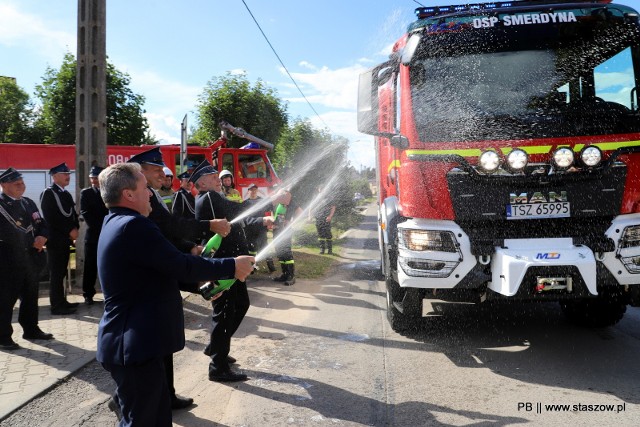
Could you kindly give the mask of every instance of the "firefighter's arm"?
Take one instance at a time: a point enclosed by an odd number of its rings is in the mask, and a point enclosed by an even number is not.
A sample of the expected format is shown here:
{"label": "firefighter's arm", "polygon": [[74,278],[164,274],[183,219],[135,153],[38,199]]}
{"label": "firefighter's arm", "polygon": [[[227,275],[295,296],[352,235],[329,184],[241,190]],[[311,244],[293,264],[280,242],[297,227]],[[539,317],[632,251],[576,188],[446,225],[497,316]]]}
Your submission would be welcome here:
{"label": "firefighter's arm", "polygon": [[326,219],[327,222],[330,222],[335,213],[336,207],[334,204],[331,208],[331,209],[330,213]]}

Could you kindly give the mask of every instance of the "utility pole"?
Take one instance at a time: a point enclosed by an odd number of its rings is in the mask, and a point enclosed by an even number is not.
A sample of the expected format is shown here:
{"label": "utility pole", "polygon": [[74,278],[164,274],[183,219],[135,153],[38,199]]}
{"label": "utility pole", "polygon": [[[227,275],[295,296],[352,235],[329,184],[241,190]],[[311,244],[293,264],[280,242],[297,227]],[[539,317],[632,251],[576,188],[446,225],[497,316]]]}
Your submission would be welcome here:
{"label": "utility pole", "polygon": [[106,152],[107,127],[106,120],[106,0],[78,0],[77,64],[76,95],[76,178],[77,185],[76,194],[79,196],[79,190],[88,186],[88,172],[92,165],[106,166],[107,157]]}
{"label": "utility pole", "polygon": [[[79,203],[80,190],[89,186],[88,176],[91,166],[98,165],[103,167],[107,165],[106,145],[107,140],[106,105],[106,0],[78,0],[77,37],[76,108],[76,163],[75,167],[76,179],[75,200]],[[84,234],[87,228],[82,221],[76,248],[76,279],[80,280],[84,264]]]}

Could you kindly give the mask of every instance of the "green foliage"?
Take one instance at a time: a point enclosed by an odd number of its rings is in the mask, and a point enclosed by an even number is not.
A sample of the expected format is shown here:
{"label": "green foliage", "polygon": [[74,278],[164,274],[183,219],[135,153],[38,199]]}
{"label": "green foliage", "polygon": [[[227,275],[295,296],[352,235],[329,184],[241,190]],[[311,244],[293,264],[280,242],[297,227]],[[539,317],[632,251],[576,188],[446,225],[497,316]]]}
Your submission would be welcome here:
{"label": "green foliage", "polygon": [[368,180],[364,179],[356,179],[351,181],[351,191],[352,195],[357,192],[361,194],[362,196],[367,197],[372,197],[372,192]]}
{"label": "green foliage", "polygon": [[[44,142],[50,144],[75,144],[76,87],[77,59],[70,53],[66,53],[59,71],[48,67],[45,73],[42,84],[36,87],[36,94],[42,103],[41,113],[36,123],[36,127],[44,134]],[[107,103],[107,145],[135,145],[155,143],[154,138],[150,136],[147,119],[143,115],[144,111],[142,107],[145,100],[143,96],[135,94],[129,87],[130,83],[130,76],[117,70],[112,64],[107,63],[106,77]]]}
{"label": "green foliage", "polygon": [[[268,88],[260,78],[252,87],[245,74],[235,75],[228,73],[224,76],[212,78],[207,84],[199,98],[197,107],[199,124],[192,133],[191,141],[203,145],[218,138],[220,134],[219,122],[224,120],[234,126],[241,127],[247,132],[266,141],[271,142],[277,141],[287,124],[286,104],[277,95],[276,89]],[[239,147],[248,143],[244,139],[229,135],[229,147]]]}
{"label": "green foliage", "polygon": [[25,143],[36,143],[36,136],[32,129],[31,124],[33,120],[33,107],[28,94],[17,85],[14,79],[0,76],[0,142]]}

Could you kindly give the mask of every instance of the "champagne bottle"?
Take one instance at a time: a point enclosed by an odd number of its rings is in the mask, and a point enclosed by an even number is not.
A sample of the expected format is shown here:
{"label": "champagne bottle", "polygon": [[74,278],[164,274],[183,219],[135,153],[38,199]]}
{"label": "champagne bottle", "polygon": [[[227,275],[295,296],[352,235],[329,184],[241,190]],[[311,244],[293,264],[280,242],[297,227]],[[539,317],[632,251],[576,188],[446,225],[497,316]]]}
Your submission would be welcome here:
{"label": "champagne bottle", "polygon": [[230,288],[236,281],[236,279],[225,279],[212,282],[207,282],[199,288],[200,293],[205,300],[209,300],[214,296],[219,293]]}
{"label": "champagne bottle", "polygon": [[284,222],[287,209],[287,207],[286,206],[282,204],[278,204],[275,211],[275,221],[278,226],[281,226]]}
{"label": "champagne bottle", "polygon": [[205,256],[212,257],[219,248],[221,244],[222,240],[222,236],[217,233],[209,239],[202,251],[201,256]]}
{"label": "champagne bottle", "polygon": [[[217,294],[231,287],[236,281],[236,279],[226,279],[213,282],[207,282],[198,289],[205,300],[209,300]],[[210,238],[203,249],[201,256],[206,257],[212,257],[219,248],[222,242],[222,236],[217,233]]]}

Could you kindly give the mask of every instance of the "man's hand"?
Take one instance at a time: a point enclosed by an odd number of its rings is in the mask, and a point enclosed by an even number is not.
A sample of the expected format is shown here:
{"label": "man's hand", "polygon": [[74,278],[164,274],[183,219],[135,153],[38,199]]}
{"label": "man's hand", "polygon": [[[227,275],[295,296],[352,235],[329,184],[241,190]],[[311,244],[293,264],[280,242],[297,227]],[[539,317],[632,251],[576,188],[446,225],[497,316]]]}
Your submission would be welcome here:
{"label": "man's hand", "polygon": [[231,229],[231,224],[225,219],[215,219],[210,221],[210,231],[219,234],[224,237],[228,235]]}
{"label": "man's hand", "polygon": [[204,248],[204,246],[200,245],[196,245],[190,250],[190,254],[192,255],[199,256]]}
{"label": "man's hand", "polygon": [[251,256],[239,256],[235,258],[235,278],[241,281],[245,281],[246,278],[250,275],[253,270],[255,263],[255,257]]}
{"label": "man's hand", "polygon": [[69,236],[70,240],[74,241],[77,240],[79,233],[78,229],[76,228],[75,228],[70,231]]}
{"label": "man's hand", "polygon": [[271,216],[266,216],[264,217],[263,218],[263,226],[265,227],[269,227],[273,226],[274,222],[274,218]]}
{"label": "man's hand", "polygon": [[36,236],[34,240],[33,247],[38,250],[38,252],[42,251],[45,244],[46,244],[47,238],[42,236]]}

